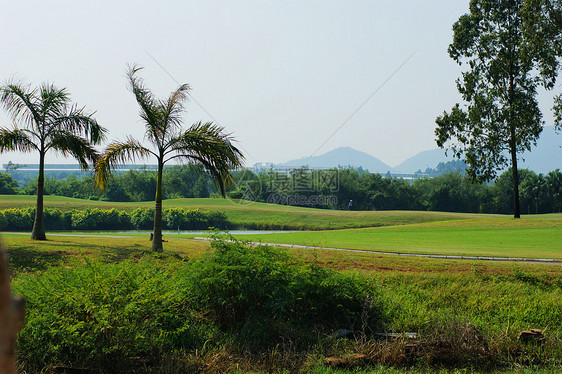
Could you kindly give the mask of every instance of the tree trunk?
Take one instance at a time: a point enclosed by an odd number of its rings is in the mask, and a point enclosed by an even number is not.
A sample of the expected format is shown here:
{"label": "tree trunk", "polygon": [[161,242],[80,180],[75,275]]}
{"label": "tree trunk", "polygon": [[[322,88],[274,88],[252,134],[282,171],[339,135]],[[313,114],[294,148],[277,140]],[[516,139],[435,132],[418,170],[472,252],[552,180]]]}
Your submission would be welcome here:
{"label": "tree trunk", "polygon": [[37,198],[35,216],[31,236],[31,240],[46,240],[46,236],[45,231],[43,217],[43,205],[44,183],[44,153],[40,152],[39,172],[37,186]]}
{"label": "tree trunk", "polygon": [[[515,134],[512,134],[513,140],[513,144],[511,144],[510,148],[512,163],[512,168],[513,190],[513,194],[514,214],[514,218],[520,218],[520,210],[519,187],[519,180],[518,175],[517,158],[514,138]],[[513,128],[511,132],[514,132]]]}
{"label": "tree trunk", "polygon": [[152,250],[155,252],[163,252],[162,235],[162,184],[163,164],[159,159],[158,164],[158,171],[156,188],[155,203],[154,224],[153,231]]}
{"label": "tree trunk", "polygon": [[13,298],[11,294],[6,254],[0,247],[0,373],[7,374],[16,374],[16,361],[15,350],[17,334],[22,327],[24,319],[25,309],[25,304],[23,299],[19,298]]}

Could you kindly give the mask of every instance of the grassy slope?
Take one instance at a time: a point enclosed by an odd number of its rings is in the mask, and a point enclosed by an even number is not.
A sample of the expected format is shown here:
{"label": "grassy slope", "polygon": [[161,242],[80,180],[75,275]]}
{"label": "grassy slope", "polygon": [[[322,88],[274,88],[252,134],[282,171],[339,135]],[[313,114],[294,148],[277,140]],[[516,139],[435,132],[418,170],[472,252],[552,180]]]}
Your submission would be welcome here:
{"label": "grassy slope", "polygon": [[245,235],[244,239],[261,241],[271,243],[284,243],[316,246],[381,251],[454,255],[511,257],[552,258],[562,259],[562,219],[555,214],[554,218],[544,219],[537,218],[516,220],[504,218],[494,218],[448,221],[403,226],[329,231],[274,234]]}
{"label": "grassy slope", "polygon": [[[164,208],[178,207],[187,209],[218,210],[224,212],[230,221],[239,227],[244,227],[254,229],[270,229],[268,228],[299,230],[303,229],[316,230],[387,226],[481,217],[481,215],[458,213],[430,212],[398,211],[344,211],[306,208],[260,203],[244,204],[237,200],[221,199],[170,199],[163,202]],[[45,208],[57,208],[63,210],[96,208],[107,209],[114,208],[131,211],[138,207],[153,207],[154,202],[134,202],[126,203],[95,201],[53,196],[45,196]],[[0,195],[0,209],[30,207],[35,206],[35,196],[11,195]]]}

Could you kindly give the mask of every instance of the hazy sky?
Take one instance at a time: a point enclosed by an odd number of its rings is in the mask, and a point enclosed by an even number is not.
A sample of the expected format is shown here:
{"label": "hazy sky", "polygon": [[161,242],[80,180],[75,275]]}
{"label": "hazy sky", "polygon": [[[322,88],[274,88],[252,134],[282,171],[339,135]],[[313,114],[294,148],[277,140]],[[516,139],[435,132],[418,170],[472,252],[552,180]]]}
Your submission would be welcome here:
{"label": "hazy sky", "polygon": [[[436,147],[434,137],[435,118],[460,99],[454,83],[461,70],[447,55],[446,50],[452,38],[451,26],[468,8],[468,0],[321,1],[311,0],[112,1],[39,0],[35,1],[2,1],[0,80],[23,79],[35,86],[46,81],[68,88],[74,102],[96,113],[97,121],[109,130],[109,140],[123,139],[128,135],[143,139],[144,130],[133,95],[127,89],[125,74],[127,63],[138,63],[146,67],[141,73],[147,86],[163,99],[178,86],[177,82],[191,84],[193,98],[184,117],[186,127],[197,121],[216,121],[237,138],[246,155],[248,166],[258,162],[281,162],[300,157],[321,154],[341,146],[349,146],[368,153],[393,166],[421,151]],[[38,163],[37,155],[0,154],[0,162]],[[551,124],[550,99],[548,95],[542,104],[547,124]],[[0,113],[0,126],[11,125],[3,109]],[[60,163],[66,160],[50,155],[47,163]],[[346,123],[342,125],[372,94],[371,99]]]}

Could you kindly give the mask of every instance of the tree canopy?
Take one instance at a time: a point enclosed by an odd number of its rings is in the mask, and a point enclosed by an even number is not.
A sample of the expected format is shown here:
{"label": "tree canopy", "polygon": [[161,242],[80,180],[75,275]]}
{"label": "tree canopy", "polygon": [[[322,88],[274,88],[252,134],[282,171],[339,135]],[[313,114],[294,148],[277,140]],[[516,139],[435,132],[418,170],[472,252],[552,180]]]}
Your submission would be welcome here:
{"label": "tree canopy", "polygon": [[470,0],[470,13],[461,16],[453,26],[453,41],[448,50],[450,57],[460,65],[466,67],[457,83],[458,90],[464,101],[465,105],[456,104],[449,113],[445,112],[437,118],[436,139],[438,146],[450,148],[458,158],[464,157],[468,166],[467,173],[475,181],[486,181],[496,178],[499,171],[507,166],[511,166],[513,186],[513,211],[516,218],[520,217],[517,155],[535,145],[544,125],[537,101],[537,86],[553,89],[558,74],[562,44],[560,35],[562,30],[557,24],[560,13],[559,2],[543,0]]}
{"label": "tree canopy", "polygon": [[111,170],[114,166],[138,158],[145,158],[154,157],[157,161],[158,170],[156,180],[154,226],[152,247],[153,251],[159,252],[163,250],[162,241],[162,190],[163,168],[166,163],[175,159],[202,166],[210,175],[225,196],[225,186],[232,180],[231,171],[241,165],[244,156],[234,144],[234,140],[229,134],[225,134],[223,128],[213,123],[196,123],[186,130],[181,128],[184,103],[188,97],[189,86],[185,84],[174,90],[166,100],[157,99],[151,91],[144,86],[144,82],[137,74],[142,68],[135,65],[129,67],[127,75],[129,86],[140,108],[140,116],[144,123],[146,132],[146,139],[152,144],[153,148],[147,148],[138,140],[129,137],[126,141],[115,141],[110,144],[95,167],[97,184],[103,189],[110,176]]}
{"label": "tree canopy", "polygon": [[[32,239],[39,240],[46,240],[43,218],[43,200],[45,155],[50,151],[54,151],[75,158],[83,169],[88,169],[90,164],[96,163],[98,155],[93,145],[98,144],[104,139],[105,129],[98,124],[91,114],[85,113],[84,108],[80,108],[71,103],[70,95],[65,88],[60,89],[49,83],[45,83],[37,88],[33,88],[20,82],[9,82],[0,88],[0,102],[4,107],[15,123],[13,128],[0,127],[0,152],[10,151],[35,152],[39,153],[39,174],[37,184],[37,200],[35,218],[32,233]],[[23,125],[20,129],[17,124]]]}

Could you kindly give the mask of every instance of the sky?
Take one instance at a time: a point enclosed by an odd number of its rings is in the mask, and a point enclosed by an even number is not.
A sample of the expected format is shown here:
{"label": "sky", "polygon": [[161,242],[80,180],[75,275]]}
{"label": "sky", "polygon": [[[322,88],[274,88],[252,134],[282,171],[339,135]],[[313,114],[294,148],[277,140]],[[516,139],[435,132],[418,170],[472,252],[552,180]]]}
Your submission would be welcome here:
{"label": "sky", "polygon": [[[344,0],[251,0],[121,1],[27,0],[1,2],[2,32],[0,36],[0,81],[23,80],[32,86],[47,82],[67,88],[74,103],[86,108],[109,133],[106,143],[131,136],[143,140],[144,129],[136,102],[126,83],[127,64],[139,64],[145,68],[138,74],[158,97],[165,98],[182,83],[188,83],[193,90],[184,117],[185,128],[198,121],[218,123],[236,138],[249,166],[259,162],[279,163],[303,157],[322,154],[339,147],[349,146],[372,155],[393,167],[421,151],[436,148],[434,137],[435,118],[460,100],[455,81],[461,73],[460,67],[447,55],[447,48],[452,40],[452,25],[468,8],[468,0]],[[0,154],[0,163],[38,163],[37,154],[10,153]],[[552,124],[551,95],[540,95],[541,106],[547,125]],[[12,122],[3,108],[0,112],[0,126],[11,126]],[[51,153],[46,163],[73,163]]]}

